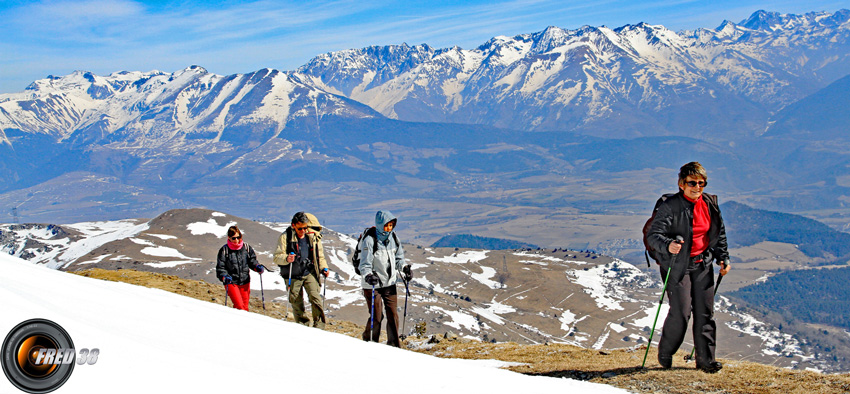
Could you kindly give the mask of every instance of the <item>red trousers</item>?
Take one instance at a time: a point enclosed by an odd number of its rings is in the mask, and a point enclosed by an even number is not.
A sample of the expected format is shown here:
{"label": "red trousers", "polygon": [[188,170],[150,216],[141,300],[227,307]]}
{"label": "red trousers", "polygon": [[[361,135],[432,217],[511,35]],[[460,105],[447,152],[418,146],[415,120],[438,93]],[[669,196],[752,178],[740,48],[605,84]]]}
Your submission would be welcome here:
{"label": "red trousers", "polygon": [[231,284],[225,285],[228,294],[234,305],[234,308],[249,311],[250,293],[250,283],[247,283],[243,285],[239,285]]}

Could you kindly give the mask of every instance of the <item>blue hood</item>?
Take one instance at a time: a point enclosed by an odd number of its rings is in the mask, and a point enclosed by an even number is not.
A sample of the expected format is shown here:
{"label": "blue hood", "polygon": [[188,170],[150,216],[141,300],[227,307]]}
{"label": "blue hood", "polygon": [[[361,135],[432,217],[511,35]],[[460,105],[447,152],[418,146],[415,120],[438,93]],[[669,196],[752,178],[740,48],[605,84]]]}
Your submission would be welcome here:
{"label": "blue hood", "polygon": [[395,220],[397,225],[397,218],[391,212],[387,211],[378,211],[375,218],[376,234],[379,241],[386,243],[392,231],[389,232],[383,231],[384,226],[388,223]]}

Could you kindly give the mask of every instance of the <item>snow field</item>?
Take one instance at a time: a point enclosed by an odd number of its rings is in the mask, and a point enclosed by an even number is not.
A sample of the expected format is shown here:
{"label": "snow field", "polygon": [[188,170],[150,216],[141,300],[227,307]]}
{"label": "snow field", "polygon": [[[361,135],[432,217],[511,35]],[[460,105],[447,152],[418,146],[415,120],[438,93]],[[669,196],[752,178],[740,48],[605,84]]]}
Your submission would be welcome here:
{"label": "snow field", "polygon": [[[67,330],[77,348],[99,348],[100,356],[96,365],[77,366],[69,380],[59,389],[61,393],[120,392],[124,393],[177,392],[224,392],[313,391],[319,381],[322,393],[370,393],[375,391],[375,378],[384,387],[404,388],[405,393],[468,392],[507,393],[528,392],[627,393],[609,386],[566,379],[527,376],[495,368],[503,363],[443,359],[359,340],[157,290],[121,283],[95,280],[53,270],[5,254],[0,258],[5,278],[0,285],[0,294],[4,307],[0,319],[0,332],[8,333],[15,325],[32,318],[44,318],[56,322]],[[7,380],[0,378],[0,392],[17,392]],[[280,366],[293,357],[299,361]],[[381,366],[379,371],[365,366]]]}

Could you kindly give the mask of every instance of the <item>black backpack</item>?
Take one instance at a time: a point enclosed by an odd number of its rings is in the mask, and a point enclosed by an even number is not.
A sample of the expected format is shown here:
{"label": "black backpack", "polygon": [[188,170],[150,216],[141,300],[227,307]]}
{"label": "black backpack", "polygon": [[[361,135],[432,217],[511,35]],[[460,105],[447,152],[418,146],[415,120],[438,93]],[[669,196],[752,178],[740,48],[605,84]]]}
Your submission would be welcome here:
{"label": "black backpack", "polygon": [[[376,227],[372,226],[365,229],[360,235],[357,240],[357,244],[354,252],[352,256],[352,263],[354,267],[355,271],[357,275],[362,275],[359,269],[360,261],[360,244],[363,239],[367,236],[371,236],[373,239],[373,254],[377,249],[378,242],[376,234]],[[396,245],[400,245],[400,243],[394,231],[393,230],[392,235]]]}
{"label": "black backpack", "polygon": [[676,195],[676,193],[671,193],[662,195],[657,201],[655,205],[651,216],[645,223],[642,230],[643,234],[643,243],[645,247],[645,257],[648,267],[651,267],[649,259],[652,258],[658,265],[659,258],[656,254],[656,251],[652,248],[648,242],[648,233],[660,205],[668,199]]}

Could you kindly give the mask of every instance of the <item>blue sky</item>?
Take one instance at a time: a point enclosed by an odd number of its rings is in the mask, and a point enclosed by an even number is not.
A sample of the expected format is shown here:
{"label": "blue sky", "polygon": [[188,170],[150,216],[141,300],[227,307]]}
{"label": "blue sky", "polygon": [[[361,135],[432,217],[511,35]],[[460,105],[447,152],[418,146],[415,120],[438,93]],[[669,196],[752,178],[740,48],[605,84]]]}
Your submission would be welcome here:
{"label": "blue sky", "polygon": [[21,91],[32,81],[50,75],[65,75],[79,69],[106,74],[116,71],[174,71],[196,64],[218,74],[246,73],[267,67],[291,71],[320,53],[376,45],[426,43],[437,48],[455,46],[471,49],[498,35],[510,36],[540,31],[550,25],[571,29],[585,25],[617,27],[640,22],[663,25],[674,30],[717,27],[725,18],[737,23],[759,9],[787,13],[800,13],[850,8],[850,0],[767,1],[747,0],[656,0],[540,1],[536,0],[440,1],[276,1],[182,0],[136,1],[128,0],[38,1],[0,0],[0,93]]}

